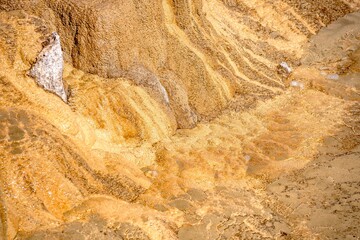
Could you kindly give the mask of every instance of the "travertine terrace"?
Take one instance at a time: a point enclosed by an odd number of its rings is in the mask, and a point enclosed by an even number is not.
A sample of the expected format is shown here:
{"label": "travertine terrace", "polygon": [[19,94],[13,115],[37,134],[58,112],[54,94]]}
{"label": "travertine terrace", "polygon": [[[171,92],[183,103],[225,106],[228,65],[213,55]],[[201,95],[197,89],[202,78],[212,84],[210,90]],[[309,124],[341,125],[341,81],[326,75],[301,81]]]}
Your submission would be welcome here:
{"label": "travertine terrace", "polygon": [[195,240],[236,239],[360,239],[360,1],[353,0],[141,0],[0,0],[0,239],[165,239]]}

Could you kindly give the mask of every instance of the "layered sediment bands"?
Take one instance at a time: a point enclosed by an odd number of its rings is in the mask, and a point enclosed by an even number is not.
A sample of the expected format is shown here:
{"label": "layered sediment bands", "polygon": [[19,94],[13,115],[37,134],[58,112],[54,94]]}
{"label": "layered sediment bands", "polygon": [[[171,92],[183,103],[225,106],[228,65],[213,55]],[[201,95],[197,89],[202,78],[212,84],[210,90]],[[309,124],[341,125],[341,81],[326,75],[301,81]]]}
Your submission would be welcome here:
{"label": "layered sediment bands", "polygon": [[[86,116],[93,125],[91,128],[95,127],[95,133],[92,137],[95,145],[100,144],[104,147],[110,147],[112,143],[115,147],[116,144],[137,143],[145,139],[150,142],[156,142],[174,132],[176,128],[176,121],[167,99],[167,93],[155,87],[161,84],[157,78],[151,83],[151,77],[145,88],[135,86],[131,80],[125,78],[111,79],[105,79],[94,75],[88,74],[66,65],[64,80],[68,82],[71,87],[70,91],[72,96],[69,103],[72,110],[77,112],[82,116]],[[89,102],[89,97],[97,100],[93,102]],[[106,143],[101,143],[101,139]]]}
{"label": "layered sediment bands", "polygon": [[[127,201],[132,201],[145,189],[126,175],[120,173],[116,175],[102,172],[105,169],[94,169],[88,163],[85,155],[75,149],[70,140],[60,134],[58,130],[42,119],[22,109],[14,108],[0,108],[1,143],[0,150],[1,168],[0,172],[1,184],[2,215],[7,215],[4,220],[5,228],[11,228],[26,231],[48,224],[58,224],[64,213],[80,203],[83,199],[91,194],[109,194]],[[28,217],[23,219],[24,214]]]}
{"label": "layered sediment bands", "polygon": [[[128,70],[143,66],[159,78],[163,70],[172,72],[178,76],[176,85],[169,83],[168,87],[184,86],[189,100],[189,106],[201,117],[215,117],[237,93],[250,94],[255,92],[267,96],[281,92],[284,86],[282,80],[274,71],[279,62],[286,60],[294,64],[301,54],[301,47],[308,37],[321,27],[351,11],[350,5],[342,1],[322,1],[316,4],[312,1],[279,1],[268,3],[261,1],[220,1],[216,0],[206,1],[173,1],[169,0],[133,2],[111,1],[43,1],[31,2],[18,0],[14,1],[2,0],[1,9],[7,10],[22,9],[32,13],[46,20],[57,29],[62,39],[67,61],[83,71],[109,78],[124,76]],[[181,127],[193,127],[192,120],[188,124],[180,123]]]}
{"label": "layered sediment bands", "polygon": [[[334,182],[325,174],[337,172],[343,160],[338,155],[343,154],[355,159],[358,155],[359,85],[351,81],[326,81],[318,69],[311,68],[314,60],[301,67],[296,66],[321,52],[318,48],[310,48],[314,55],[303,49],[309,37],[326,24],[360,7],[356,1],[316,1],[210,0],[177,1],[63,0],[0,0],[0,172],[0,238],[11,239],[182,239],[280,239],[285,236],[296,239],[309,239],[320,232],[333,237],[333,232],[326,230],[338,223],[324,224],[313,209],[322,209],[322,216],[328,216],[328,197],[334,193],[342,195],[336,185],[319,200],[314,194],[310,196],[306,191],[320,193],[315,186]],[[48,36],[56,30],[61,38],[65,60],[63,78],[68,87],[68,103],[37,86],[35,81],[26,74],[34,64]],[[300,179],[304,195],[309,195],[309,207],[287,206],[288,198],[300,204],[302,200],[285,176],[279,185],[270,186],[273,177],[308,164],[325,145],[324,155],[335,153],[332,171],[325,171],[314,183],[312,176],[319,171],[315,166]],[[332,208],[341,219],[351,219],[340,228],[360,225],[356,214],[347,215],[347,200],[342,199],[339,207]],[[359,70],[358,34],[350,38],[345,34],[336,38],[350,39],[352,64],[348,68],[355,73]],[[356,190],[359,168],[346,163],[336,181],[345,175],[353,181],[350,185]],[[278,64],[285,61],[295,70],[286,80],[277,70]],[[301,82],[305,88],[288,87],[291,80]],[[331,138],[341,132],[341,138],[333,149]],[[322,41],[332,48],[338,44],[333,41]],[[267,194],[268,185],[278,198]],[[344,234],[337,232],[338,239],[345,239]],[[351,206],[356,210],[356,194]],[[322,169],[327,169],[327,163],[321,161]],[[349,234],[359,234],[349,228]]]}
{"label": "layered sediment bands", "polygon": [[[5,33],[1,37],[3,53],[0,57],[3,65],[1,76],[6,76],[14,87],[23,94],[25,99],[39,108],[39,112],[46,115],[50,113],[52,119],[51,122],[61,129],[65,133],[75,136],[88,146],[98,148],[102,146],[110,149],[119,144],[135,144],[143,140],[155,142],[172,134],[177,126],[173,111],[168,100],[167,92],[158,78],[151,78],[151,71],[148,80],[141,78],[136,78],[129,74],[123,78],[111,79],[102,78],[96,75],[87,74],[68,65],[65,65],[64,74],[64,81],[68,83],[71,96],[69,102],[71,108],[56,101],[49,100],[50,96],[45,92],[41,94],[33,79],[25,75],[35,61],[38,54],[42,48],[42,43],[51,32],[41,19],[27,14],[22,11],[14,11],[10,13],[2,12],[0,30]],[[186,93],[183,89],[184,95],[182,102],[184,110],[189,112],[189,117],[184,119],[191,117],[191,109],[187,106]],[[19,103],[4,99],[4,105],[15,105]],[[149,75],[149,71],[144,68],[142,77]],[[23,81],[11,81],[20,77]],[[10,94],[1,97],[12,98]],[[173,89],[178,92],[182,90],[179,86],[179,90]],[[33,36],[30,40],[27,36]],[[9,91],[4,87],[3,91]],[[58,109],[63,109],[59,113]],[[92,98],[94,101],[87,100]],[[5,69],[13,69],[8,71]]]}

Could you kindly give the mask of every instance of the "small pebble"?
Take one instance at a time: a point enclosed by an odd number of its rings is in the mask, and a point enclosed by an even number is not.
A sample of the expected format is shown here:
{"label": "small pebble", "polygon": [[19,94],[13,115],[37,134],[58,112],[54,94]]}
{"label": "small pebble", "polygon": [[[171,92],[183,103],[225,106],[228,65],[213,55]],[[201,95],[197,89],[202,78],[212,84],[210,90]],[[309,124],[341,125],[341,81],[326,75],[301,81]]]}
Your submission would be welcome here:
{"label": "small pebble", "polygon": [[247,164],[251,159],[251,156],[247,155],[245,155],[244,158]]}
{"label": "small pebble", "polygon": [[290,86],[293,87],[299,87],[301,90],[304,89],[304,84],[298,81],[291,81]]}
{"label": "small pebble", "polygon": [[159,174],[158,173],[156,170],[150,170],[148,171],[144,174],[148,177],[153,178],[157,178]]}
{"label": "small pebble", "polygon": [[152,171],[152,175],[154,178],[158,177],[158,172],[156,171]]}
{"label": "small pebble", "polygon": [[332,80],[338,80],[339,79],[339,75],[337,74],[330,74],[326,76],[327,79]]}
{"label": "small pebble", "polygon": [[289,73],[293,72],[292,71],[291,67],[285,62],[281,62],[280,65],[282,67]]}
{"label": "small pebble", "polygon": [[328,74],[326,72],[322,71],[319,73],[323,76],[326,76]]}

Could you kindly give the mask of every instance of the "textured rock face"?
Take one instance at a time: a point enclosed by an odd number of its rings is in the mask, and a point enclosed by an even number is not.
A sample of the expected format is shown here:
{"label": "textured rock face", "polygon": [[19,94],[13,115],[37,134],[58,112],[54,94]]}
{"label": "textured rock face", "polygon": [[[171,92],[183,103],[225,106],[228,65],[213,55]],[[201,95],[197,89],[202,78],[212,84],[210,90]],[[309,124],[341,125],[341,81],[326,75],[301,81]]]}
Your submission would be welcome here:
{"label": "textured rock face", "polygon": [[[206,119],[215,117],[227,106],[234,96],[239,95],[244,98],[252,94],[260,94],[264,97],[275,95],[283,91],[284,83],[274,70],[279,63],[286,60],[289,64],[294,65],[302,54],[301,47],[310,35],[316,33],[322,26],[351,11],[351,7],[342,0],[329,0],[318,2],[307,0],[298,1],[282,0],[267,3],[262,0],[250,1],[235,1],[205,0],[185,1],[161,0],[128,1],[112,0],[101,1],[97,0],[86,1],[66,0],[62,1],[52,0],[27,1],[23,0],[7,1],[3,0],[0,9],[8,10],[23,9],[48,21],[56,28],[62,38],[66,62],[70,62],[78,69],[107,78],[115,78],[123,76],[131,69],[143,66],[159,78],[164,70],[172,72],[177,76],[177,84],[167,84],[175,87],[173,91],[183,85],[188,97],[188,107],[196,114],[198,119]],[[182,109],[174,109],[174,112],[181,113]],[[279,12],[284,12],[284,15],[275,15]],[[178,115],[177,121],[181,121]]]}
{"label": "textured rock face", "polygon": [[[360,18],[350,15],[338,22],[347,31],[337,31],[336,24],[318,36],[308,50],[314,54],[306,53],[305,42],[324,25],[359,7],[359,1],[331,0],[194,0],[190,1],[156,0],[0,0],[0,239],[143,239],[147,240],[232,239],[303,239],[359,236],[358,193],[360,171],[359,158],[359,92],[358,73],[360,69],[359,34],[352,34],[349,22]],[[327,80],[320,73],[324,58],[330,56],[332,66],[326,66],[326,74],[339,74],[339,80]],[[59,40],[56,35],[44,49],[42,44],[54,30],[61,36],[65,65],[60,61]],[[317,156],[317,164],[288,176],[283,174],[303,166]],[[65,105],[57,96],[64,98],[61,78],[63,66],[63,79],[71,94]],[[280,62],[286,62],[292,73],[276,71]],[[41,80],[38,84],[26,74],[38,59],[32,71],[34,76]],[[280,175],[284,178],[269,185],[273,178]],[[347,70],[353,71],[354,76],[341,76]],[[343,56],[350,56],[349,62],[340,61]],[[47,94],[39,85],[56,94]]]}
{"label": "textured rock face", "polygon": [[34,65],[31,69],[29,73],[30,76],[36,79],[37,84],[44,88],[46,90],[56,94],[65,102],[67,102],[67,95],[65,91],[64,86],[62,79],[63,71],[64,67],[63,56],[60,39],[59,35],[54,31],[48,39],[46,44],[43,49],[40,53]]}

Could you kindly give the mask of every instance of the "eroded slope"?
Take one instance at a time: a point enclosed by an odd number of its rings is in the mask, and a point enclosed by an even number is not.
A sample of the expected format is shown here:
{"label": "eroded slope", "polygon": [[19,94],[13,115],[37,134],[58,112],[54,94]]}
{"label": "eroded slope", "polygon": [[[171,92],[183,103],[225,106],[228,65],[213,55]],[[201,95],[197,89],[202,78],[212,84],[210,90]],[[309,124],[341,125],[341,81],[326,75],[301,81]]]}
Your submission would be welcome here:
{"label": "eroded slope", "polygon": [[[271,3],[264,1],[158,1],[154,2],[88,1],[0,1],[0,54],[0,172],[1,236],[5,238],[66,239],[92,238],[99,239],[269,239],[285,237],[307,239],[337,235],[341,237],[359,234],[346,224],[333,231],[323,230],[334,227],[320,217],[332,214],[323,200],[338,190],[332,189],[320,196],[323,205],[299,206],[288,205],[287,197],[300,204],[291,181],[305,181],[298,196],[307,195],[306,186],[315,191],[318,184],[334,174],[343,160],[336,155],[329,164],[335,169],[311,182],[306,181],[318,171],[309,168],[305,175],[295,172],[293,178],[290,171],[305,167],[319,152],[326,156],[332,148],[328,137],[343,134],[341,154],[349,154],[352,162],[357,160],[358,135],[357,118],[359,89],[356,80],[335,82],[326,78],[308,53],[299,62],[306,40],[324,25],[357,8],[359,4],[340,1],[278,1]],[[70,96],[68,106],[54,95],[39,88],[27,74],[42,48],[42,43],[54,29],[61,35],[67,62],[64,73]],[[280,61],[286,61],[293,67],[303,62],[288,79],[277,68]],[[351,71],[357,72],[357,44],[344,31],[344,37],[351,40]],[[336,216],[340,222],[349,209],[342,208],[347,201],[340,201]],[[302,81],[306,89],[288,88],[289,81]],[[340,186],[341,191],[351,190],[358,180],[353,177],[351,185]],[[344,170],[356,174],[359,170],[355,163]],[[273,178],[285,172],[289,175],[271,184]],[[358,224],[357,214],[352,214],[348,224]],[[320,218],[305,213],[316,209]],[[335,68],[328,66],[326,74],[333,73]],[[319,200],[316,195],[308,195],[311,201]],[[176,131],[176,128],[191,128],[195,129]],[[313,49],[315,55],[321,52]]]}

